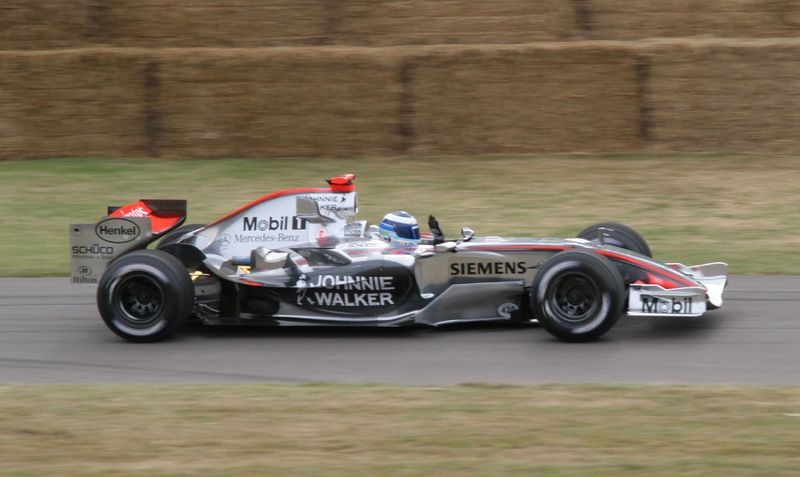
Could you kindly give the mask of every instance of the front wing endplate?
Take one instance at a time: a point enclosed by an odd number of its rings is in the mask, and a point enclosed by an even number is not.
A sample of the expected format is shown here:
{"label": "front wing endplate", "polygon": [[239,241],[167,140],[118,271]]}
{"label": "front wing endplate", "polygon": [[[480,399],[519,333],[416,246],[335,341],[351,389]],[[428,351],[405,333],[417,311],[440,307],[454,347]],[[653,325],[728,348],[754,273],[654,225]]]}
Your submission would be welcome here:
{"label": "front wing endplate", "polygon": [[666,317],[698,317],[704,314],[707,308],[706,301],[706,290],[701,287],[687,287],[671,289],[666,289],[658,285],[643,284],[630,285],[628,305],[628,316]]}

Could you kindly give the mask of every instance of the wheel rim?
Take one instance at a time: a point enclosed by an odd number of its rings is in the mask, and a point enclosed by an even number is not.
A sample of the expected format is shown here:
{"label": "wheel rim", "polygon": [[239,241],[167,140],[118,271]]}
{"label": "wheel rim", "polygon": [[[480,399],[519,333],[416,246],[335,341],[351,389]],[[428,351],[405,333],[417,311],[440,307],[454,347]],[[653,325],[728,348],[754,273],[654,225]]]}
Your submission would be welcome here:
{"label": "wheel rim", "polygon": [[145,274],[131,274],[122,278],[115,288],[114,304],[118,312],[118,316],[130,327],[140,329],[147,328],[159,321],[164,304],[164,292],[159,283],[150,276]]}
{"label": "wheel rim", "polygon": [[594,281],[585,275],[578,273],[567,273],[557,277],[548,291],[547,301],[550,309],[557,319],[572,324],[578,324],[593,319],[601,303],[600,291]]}

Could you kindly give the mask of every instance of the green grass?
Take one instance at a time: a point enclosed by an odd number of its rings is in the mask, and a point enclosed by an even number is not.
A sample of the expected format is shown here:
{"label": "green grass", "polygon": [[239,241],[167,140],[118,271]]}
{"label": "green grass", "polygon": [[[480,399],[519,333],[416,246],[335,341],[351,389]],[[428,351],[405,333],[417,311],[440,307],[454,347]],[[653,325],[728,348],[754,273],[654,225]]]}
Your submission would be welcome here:
{"label": "green grass", "polygon": [[0,386],[0,474],[7,476],[52,475],[117,476],[248,476],[253,475],[350,477],[355,475],[382,476],[599,476],[639,475],[656,476],[796,476],[800,465],[800,389],[658,386],[509,386],[407,387],[360,385],[262,385],[190,386],[92,385],[88,386]]}
{"label": "green grass", "polygon": [[460,226],[470,226],[482,235],[573,236],[590,223],[608,219],[628,223],[643,232],[658,259],[694,263],[723,260],[729,262],[733,273],[796,273],[800,268],[800,206],[800,158],[788,156],[683,155],[593,155],[508,157],[424,157],[345,159],[195,160],[120,160],[93,158],[0,162],[0,276],[66,275],[68,271],[68,223],[89,223],[101,218],[107,205],[121,205],[142,198],[183,198],[189,200],[189,223],[208,222],[262,195],[285,188],[322,185],[322,178],[346,172],[356,173],[362,218],[375,222],[390,210],[406,209],[424,220],[430,212],[439,218],[447,234],[456,235]]}

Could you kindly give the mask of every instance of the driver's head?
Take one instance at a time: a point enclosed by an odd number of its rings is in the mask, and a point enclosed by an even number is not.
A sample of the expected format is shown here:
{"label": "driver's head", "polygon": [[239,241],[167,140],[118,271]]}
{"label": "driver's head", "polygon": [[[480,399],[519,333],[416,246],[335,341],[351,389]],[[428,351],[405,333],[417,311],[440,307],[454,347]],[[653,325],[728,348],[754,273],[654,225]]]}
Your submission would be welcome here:
{"label": "driver's head", "polygon": [[420,233],[418,223],[414,216],[404,211],[395,211],[384,216],[379,226],[381,237],[393,245],[402,246],[415,246],[419,244],[420,240]]}

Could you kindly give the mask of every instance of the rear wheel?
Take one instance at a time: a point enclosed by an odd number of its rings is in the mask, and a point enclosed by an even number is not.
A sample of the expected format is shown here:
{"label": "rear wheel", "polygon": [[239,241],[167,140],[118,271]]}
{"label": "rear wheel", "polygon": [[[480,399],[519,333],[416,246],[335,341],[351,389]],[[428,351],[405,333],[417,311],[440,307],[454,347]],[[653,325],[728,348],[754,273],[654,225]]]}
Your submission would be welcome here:
{"label": "rear wheel", "polygon": [[577,237],[588,240],[594,243],[600,243],[599,236],[601,229],[607,229],[602,231],[604,243],[629,250],[644,255],[648,257],[652,257],[652,253],[646,241],[637,231],[630,227],[620,223],[612,222],[605,222],[595,224],[585,229],[578,234]]}
{"label": "rear wheel", "polygon": [[98,309],[106,325],[116,334],[130,341],[137,342],[151,342],[165,339],[179,329],[192,311],[194,295],[194,288],[186,269],[177,258],[159,250],[139,250],[123,256],[112,263],[101,278],[98,286],[97,297]]}
{"label": "rear wheel", "polygon": [[582,342],[594,340],[608,331],[616,322],[623,309],[625,302],[625,286],[621,274],[609,260],[602,256],[590,252],[580,251],[565,251],[555,255],[542,265],[533,282],[531,302],[534,314],[544,328],[559,339],[572,342]]}

